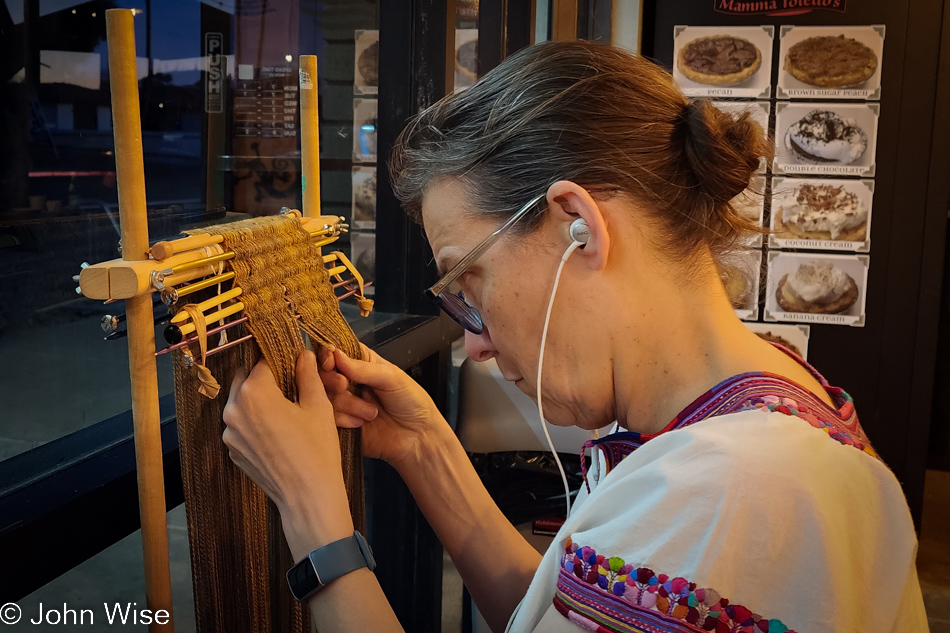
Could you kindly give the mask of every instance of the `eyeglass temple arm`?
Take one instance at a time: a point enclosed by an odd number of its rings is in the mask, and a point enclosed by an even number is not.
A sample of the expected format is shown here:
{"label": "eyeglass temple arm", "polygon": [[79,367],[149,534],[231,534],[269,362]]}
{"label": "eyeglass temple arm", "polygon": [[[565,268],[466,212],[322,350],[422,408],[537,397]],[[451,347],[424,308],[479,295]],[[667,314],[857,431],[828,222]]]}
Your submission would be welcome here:
{"label": "eyeglass temple arm", "polygon": [[462,272],[467,269],[469,265],[477,259],[500,238],[503,233],[520,219],[540,201],[545,198],[546,194],[540,194],[526,204],[500,227],[454,266],[447,274],[434,285],[427,290],[427,294],[434,297],[438,296],[441,292],[459,277]]}

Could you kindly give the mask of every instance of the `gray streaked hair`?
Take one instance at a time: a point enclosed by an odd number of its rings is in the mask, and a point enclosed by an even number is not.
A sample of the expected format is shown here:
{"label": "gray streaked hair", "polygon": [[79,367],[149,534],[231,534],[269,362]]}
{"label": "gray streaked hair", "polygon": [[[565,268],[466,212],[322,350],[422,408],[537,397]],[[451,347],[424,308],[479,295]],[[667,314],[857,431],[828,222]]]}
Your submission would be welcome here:
{"label": "gray streaked hair", "polygon": [[[732,208],[730,200],[747,188],[761,156],[770,152],[760,127],[746,113],[736,120],[703,100],[690,102],[674,85],[671,75],[654,63],[617,48],[583,41],[549,42],[526,48],[511,56],[468,89],[450,95],[415,116],[397,139],[389,163],[394,191],[413,220],[421,221],[422,200],[429,185],[442,178],[456,178],[480,212],[506,217],[558,180],[570,180],[591,190],[626,195],[642,205],[668,238],[667,250],[686,257],[704,244],[716,255],[731,247],[740,235],[755,228]],[[522,226],[529,230],[538,224],[540,212]]]}

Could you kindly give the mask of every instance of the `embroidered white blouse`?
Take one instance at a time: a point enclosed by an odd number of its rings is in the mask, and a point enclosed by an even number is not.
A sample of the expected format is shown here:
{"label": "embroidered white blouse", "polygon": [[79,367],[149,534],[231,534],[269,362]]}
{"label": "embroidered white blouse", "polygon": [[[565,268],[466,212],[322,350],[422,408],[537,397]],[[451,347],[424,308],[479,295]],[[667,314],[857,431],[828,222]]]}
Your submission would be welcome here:
{"label": "embroidered white blouse", "polygon": [[507,632],[601,631],[690,633],[702,631],[762,633],[863,632],[926,632],[928,627],[915,568],[916,536],[903,493],[893,473],[867,448],[832,439],[837,431],[783,412],[770,412],[772,406],[717,416],[652,438],[623,459],[604,476],[587,475],[593,491],[581,495],[545,556],[524,598],[509,622]]}

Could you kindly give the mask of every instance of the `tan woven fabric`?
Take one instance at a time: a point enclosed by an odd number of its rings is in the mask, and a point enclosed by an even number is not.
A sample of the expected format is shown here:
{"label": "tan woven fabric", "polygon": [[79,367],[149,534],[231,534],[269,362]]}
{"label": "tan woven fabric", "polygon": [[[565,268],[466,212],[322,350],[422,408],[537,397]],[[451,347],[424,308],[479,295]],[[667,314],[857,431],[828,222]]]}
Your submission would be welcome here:
{"label": "tan woven fabric", "polygon": [[[352,357],[361,357],[361,346],[340,311],[320,254],[295,217],[289,215],[254,219],[192,232],[223,235],[225,248],[236,254],[228,264],[235,274],[234,285],[241,288],[247,331],[253,334],[255,343],[235,347],[207,358],[207,368],[223,389],[214,399],[198,393],[206,382],[199,379],[199,364],[185,369],[177,352],[174,361],[179,438],[194,587],[197,628],[198,633],[310,633],[309,612],[290,595],[284,574],[293,564],[281,530],[279,515],[274,505],[230,460],[221,439],[224,428],[221,416],[235,371],[242,366],[249,371],[262,353],[286,396],[296,401],[294,370],[297,357],[305,346],[302,329],[315,345],[333,345]],[[340,430],[345,481],[355,525],[363,531],[364,513],[363,480],[359,430]],[[228,329],[231,341],[244,334]]]}

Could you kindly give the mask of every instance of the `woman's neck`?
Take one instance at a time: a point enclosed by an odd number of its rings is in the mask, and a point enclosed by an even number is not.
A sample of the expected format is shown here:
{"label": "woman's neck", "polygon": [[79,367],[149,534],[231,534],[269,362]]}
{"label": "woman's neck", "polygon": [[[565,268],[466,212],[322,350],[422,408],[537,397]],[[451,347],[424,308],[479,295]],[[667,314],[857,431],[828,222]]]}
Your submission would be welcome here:
{"label": "woman's neck", "polygon": [[614,332],[637,332],[632,341],[629,336],[614,338],[613,375],[616,415],[621,426],[642,433],[657,433],[695,399],[720,382],[738,374],[755,371],[768,371],[794,380],[831,404],[829,395],[801,365],[752,333],[738,320],[725,294],[718,289],[718,275],[712,267],[700,282],[687,285],[664,284],[664,276],[657,275],[629,296],[638,296],[638,306],[623,306]]}

